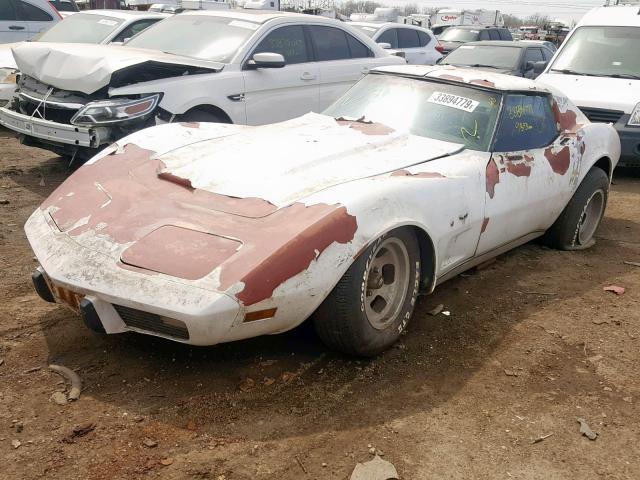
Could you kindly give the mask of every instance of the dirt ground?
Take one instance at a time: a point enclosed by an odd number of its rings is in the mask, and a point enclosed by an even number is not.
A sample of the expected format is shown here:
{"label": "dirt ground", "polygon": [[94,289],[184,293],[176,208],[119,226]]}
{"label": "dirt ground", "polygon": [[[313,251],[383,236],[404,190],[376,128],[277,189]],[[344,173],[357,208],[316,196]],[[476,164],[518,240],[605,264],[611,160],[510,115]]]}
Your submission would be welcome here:
{"label": "dirt ground", "polygon": [[[100,337],[88,332],[79,318],[62,307],[41,302],[31,287],[30,276],[36,264],[21,227],[33,210],[67,175],[65,163],[46,152],[20,146],[6,131],[0,131],[0,449],[2,479],[64,478],[69,479],[348,479],[356,463],[371,459],[373,449],[396,466],[402,479],[640,479],[640,304],[640,268],[623,262],[640,262],[640,178],[617,174],[606,216],[595,247],[585,252],[557,252],[532,243],[503,256],[487,269],[468,273],[438,288],[433,296],[421,297],[411,326],[396,348],[371,361],[355,360],[327,351],[306,327],[281,335],[207,348],[196,348],[137,334]],[[86,385],[79,401],[62,406],[51,401],[51,394],[69,387],[46,366],[52,362],[74,368]],[[594,442],[580,434],[577,418],[583,418],[598,435]],[[611,283],[627,288],[622,297],[602,290]],[[440,303],[452,314],[432,316],[427,312]],[[89,425],[88,434],[72,437],[73,427]]]}

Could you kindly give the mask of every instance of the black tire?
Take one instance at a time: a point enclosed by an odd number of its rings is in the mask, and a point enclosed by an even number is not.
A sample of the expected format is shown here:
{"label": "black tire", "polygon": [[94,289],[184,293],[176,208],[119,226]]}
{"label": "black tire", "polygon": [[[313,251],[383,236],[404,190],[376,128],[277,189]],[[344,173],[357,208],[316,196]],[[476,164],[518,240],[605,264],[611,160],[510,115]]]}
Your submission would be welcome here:
{"label": "black tire", "polygon": [[183,122],[199,122],[222,123],[231,123],[228,118],[221,114],[212,112],[201,108],[194,108],[188,112],[177,117],[176,121]]}
{"label": "black tire", "polygon": [[[394,344],[407,326],[412,315],[419,290],[421,268],[419,244],[413,231],[409,228],[403,227],[394,230],[380,237],[358,257],[343,276],[336,286],[313,315],[314,324],[319,337],[328,347],[350,355],[370,357],[378,354]],[[369,279],[369,269],[374,267],[373,261],[391,249],[399,250],[408,265],[397,274],[399,291],[403,291],[402,296],[394,294],[389,317],[376,327],[369,319],[367,312],[379,297],[370,302],[368,309],[365,304],[371,297],[368,293],[375,292],[380,285],[391,284],[396,281],[396,271],[393,267],[393,280],[385,278],[384,265],[381,272],[375,273],[380,284],[371,291],[367,284],[377,278]]]}
{"label": "black tire", "polygon": [[[603,217],[608,198],[609,184],[609,178],[601,168],[593,167],[587,174],[569,202],[559,217],[543,237],[543,242],[550,247],[562,250],[579,250],[589,248],[595,244],[595,233]],[[588,232],[583,235],[581,230],[585,228],[585,224],[589,225]],[[601,206],[594,208],[594,202]],[[587,218],[590,223],[586,224]]]}

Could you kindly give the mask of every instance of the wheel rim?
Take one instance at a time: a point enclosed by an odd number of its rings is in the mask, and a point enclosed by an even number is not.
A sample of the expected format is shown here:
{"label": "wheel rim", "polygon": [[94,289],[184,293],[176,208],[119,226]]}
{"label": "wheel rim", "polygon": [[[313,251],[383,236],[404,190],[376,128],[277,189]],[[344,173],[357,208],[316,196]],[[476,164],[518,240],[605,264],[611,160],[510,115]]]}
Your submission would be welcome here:
{"label": "wheel rim", "polygon": [[386,328],[395,321],[405,301],[409,285],[410,269],[409,254],[403,242],[396,238],[388,238],[379,245],[371,258],[365,281],[365,312],[372,327],[381,330]]}
{"label": "wheel rim", "polygon": [[588,243],[592,238],[600,222],[604,209],[605,198],[603,190],[596,190],[589,199],[583,211],[578,228],[578,240],[579,244],[584,245]]}

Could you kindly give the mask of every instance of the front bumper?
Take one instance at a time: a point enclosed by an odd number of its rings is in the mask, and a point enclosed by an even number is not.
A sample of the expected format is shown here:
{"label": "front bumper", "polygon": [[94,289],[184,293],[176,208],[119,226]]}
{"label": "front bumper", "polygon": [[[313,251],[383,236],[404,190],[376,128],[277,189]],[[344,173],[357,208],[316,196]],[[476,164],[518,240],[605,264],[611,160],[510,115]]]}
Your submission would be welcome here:
{"label": "front bumper", "polygon": [[22,134],[34,137],[42,140],[64,144],[92,148],[96,148],[103,143],[100,137],[100,129],[77,126],[59,123],[34,117],[16,112],[4,107],[0,109],[0,125]]}
{"label": "front bumper", "polygon": [[633,127],[627,126],[630,115],[623,115],[622,117],[614,126],[620,137],[621,145],[621,157],[618,166],[629,167],[640,167],[640,127]]}
{"label": "front bumper", "polygon": [[167,275],[140,272],[122,268],[113,257],[81,246],[66,234],[55,231],[46,220],[46,214],[39,210],[30,217],[25,226],[28,239],[41,265],[33,277],[37,291],[44,300],[65,304],[82,316],[85,322],[91,329],[109,334],[131,331],[153,335],[184,343],[196,345],[211,345],[240,338],[253,337],[257,333],[246,329],[251,325],[242,322],[241,307],[237,301],[224,293],[181,282]]}

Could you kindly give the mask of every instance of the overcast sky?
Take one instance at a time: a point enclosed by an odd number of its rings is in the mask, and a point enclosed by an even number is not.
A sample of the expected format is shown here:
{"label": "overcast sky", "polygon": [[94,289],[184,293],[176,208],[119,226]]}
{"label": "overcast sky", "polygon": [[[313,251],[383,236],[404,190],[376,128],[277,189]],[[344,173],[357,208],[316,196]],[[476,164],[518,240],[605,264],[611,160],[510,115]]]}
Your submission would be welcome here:
{"label": "overcast sky", "polygon": [[579,20],[582,15],[592,8],[603,5],[606,0],[487,0],[375,0],[381,3],[392,6],[413,3],[426,7],[445,7],[461,9],[475,9],[479,8],[490,9],[497,9],[504,13],[526,16],[538,13],[550,16],[552,19],[573,20]]}

